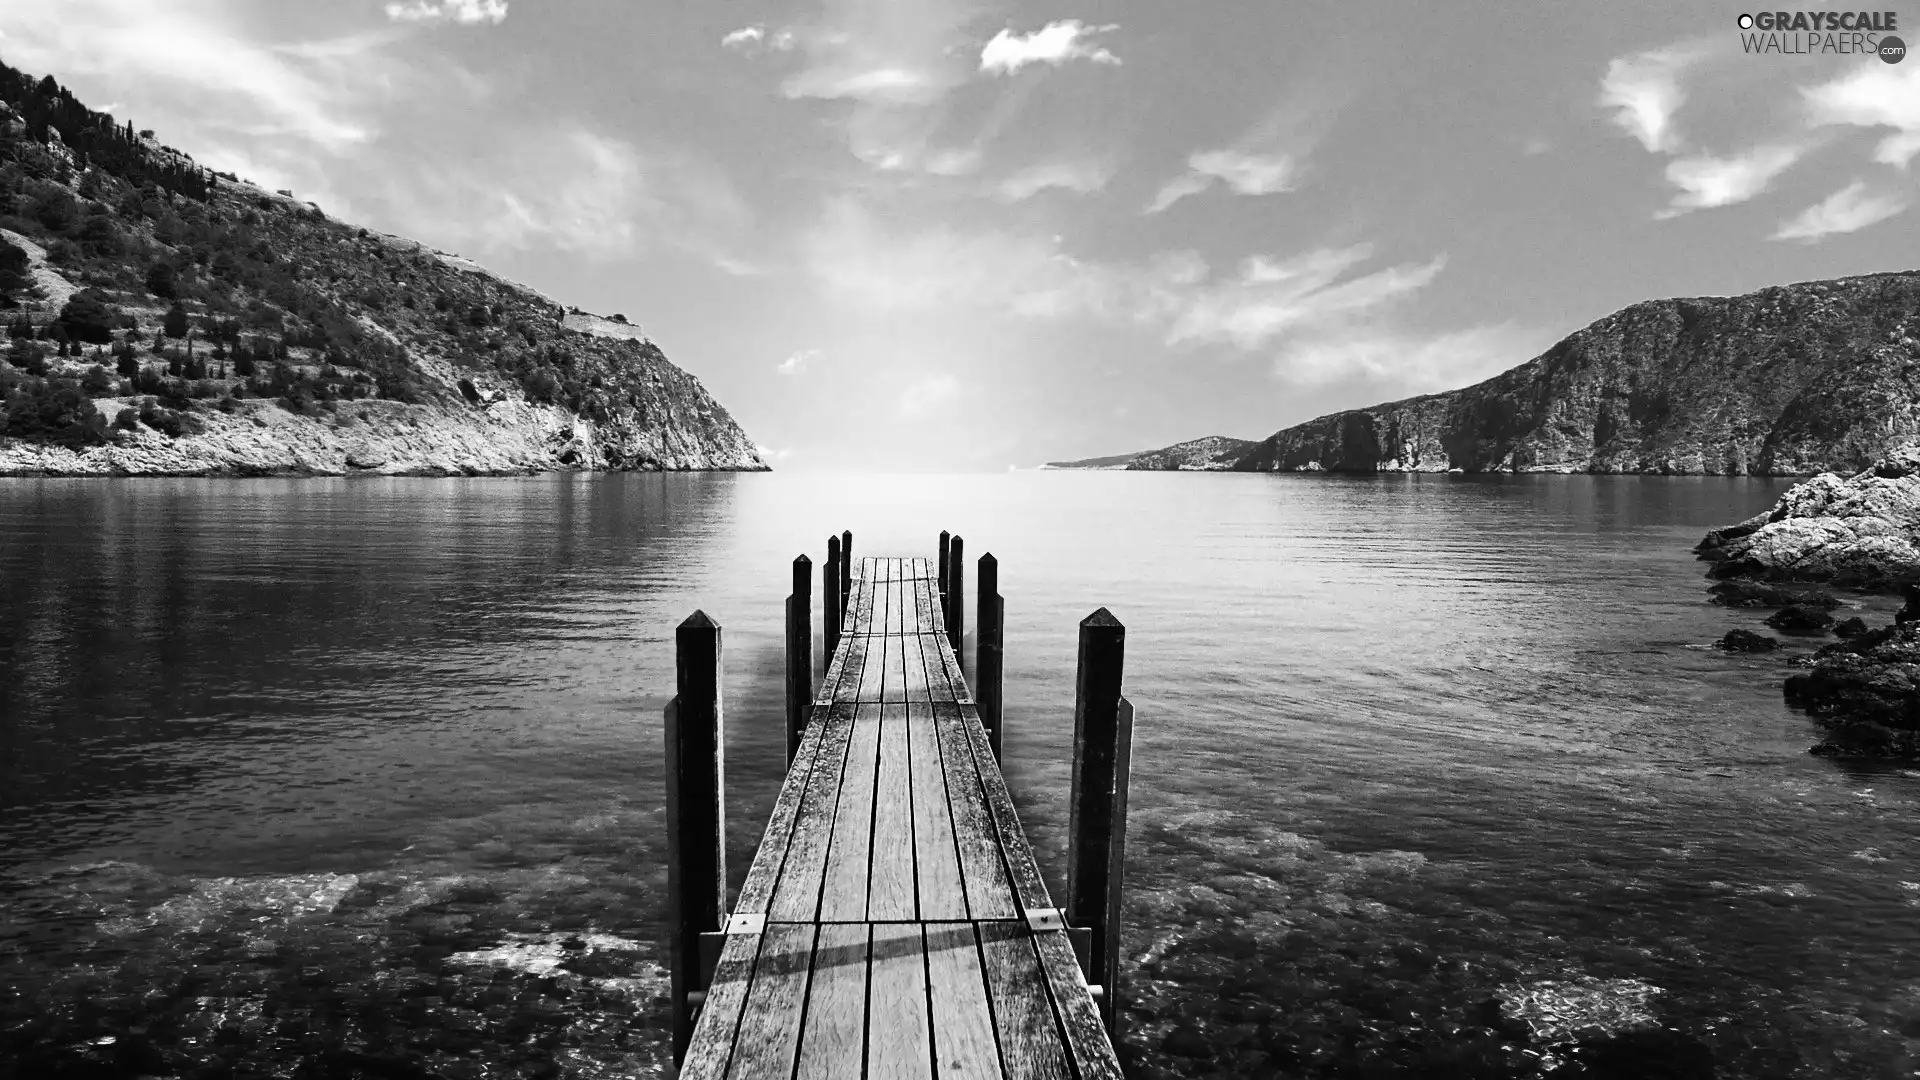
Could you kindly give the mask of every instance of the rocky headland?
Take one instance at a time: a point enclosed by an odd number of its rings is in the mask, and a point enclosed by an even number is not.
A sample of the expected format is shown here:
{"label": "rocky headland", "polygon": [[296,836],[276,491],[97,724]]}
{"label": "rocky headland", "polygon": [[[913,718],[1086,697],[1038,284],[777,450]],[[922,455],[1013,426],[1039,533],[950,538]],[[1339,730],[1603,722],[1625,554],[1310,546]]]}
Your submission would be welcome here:
{"label": "rocky headland", "polygon": [[559,469],[756,470],[767,468],[752,440],[693,375],[676,366],[624,314],[605,319],[561,304],[456,255],[331,219],[319,207],[198,166],[190,157],[79,103],[62,87],[0,65],[0,320],[9,330],[0,361],[0,475],[509,474]]}
{"label": "rocky headland", "polygon": [[[1700,558],[1711,562],[1712,600],[1731,606],[1777,608],[1766,624],[1784,632],[1823,635],[1830,630],[1842,640],[1822,647],[1783,686],[1787,703],[1805,710],[1826,732],[1812,752],[1827,756],[1920,758],[1920,545],[1920,447],[1905,447],[1848,476],[1826,472],[1794,486],[1767,511],[1737,524],[1711,531],[1694,549]],[[1892,625],[1871,629],[1858,616],[1835,622],[1829,612],[1838,603],[1825,586],[1904,593],[1907,602]],[[1720,645],[1731,652],[1771,649],[1749,631],[1733,630]]]}
{"label": "rocky headland", "polygon": [[[1853,471],[1920,436],[1920,272],[1899,272],[1777,286],[1739,296],[1666,299],[1633,304],[1568,336],[1538,357],[1473,386],[1318,417],[1207,458],[1203,468],[1248,471],[1340,472],[1599,473],[1809,475],[1828,470]],[[1157,469],[1189,443],[1165,449],[1058,466]]]}

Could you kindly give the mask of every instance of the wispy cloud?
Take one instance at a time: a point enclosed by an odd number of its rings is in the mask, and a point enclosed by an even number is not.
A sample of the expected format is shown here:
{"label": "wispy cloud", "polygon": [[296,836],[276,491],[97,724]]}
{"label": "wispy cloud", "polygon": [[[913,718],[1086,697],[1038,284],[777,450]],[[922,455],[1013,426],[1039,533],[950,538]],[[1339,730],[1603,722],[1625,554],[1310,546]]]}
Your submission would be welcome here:
{"label": "wispy cloud", "polygon": [[1845,125],[1866,128],[1892,128],[1893,132],[1882,139],[1876,148],[1875,161],[1905,168],[1920,151],[1920,66],[1875,64],[1856,67],[1852,72],[1823,84],[1801,90],[1811,123],[1818,125]]}
{"label": "wispy cloud", "polygon": [[906,386],[898,399],[897,408],[900,415],[906,418],[919,418],[927,415],[940,405],[956,395],[960,388],[959,380],[954,375],[942,373],[922,377]]}
{"label": "wispy cloud", "polygon": [[1901,194],[1868,194],[1865,180],[1856,180],[1782,223],[1771,239],[1813,242],[1830,235],[1850,233],[1895,216],[1908,208],[1908,198]]}
{"label": "wispy cloud", "polygon": [[1680,44],[1612,59],[1600,85],[1599,106],[1612,110],[1612,122],[1640,141],[1647,151],[1654,153],[1675,153],[1683,148],[1683,140],[1674,123],[1675,114],[1687,98],[1681,81],[1684,74],[1706,56],[1706,50],[1698,45]]}
{"label": "wispy cloud", "polygon": [[1444,269],[1444,257],[1365,270],[1374,255],[1370,245],[1315,249],[1289,256],[1260,256],[1245,260],[1232,272],[1217,273],[1194,252],[1168,252],[1143,261],[1095,261],[1069,256],[1057,243],[1007,232],[934,226],[916,230],[890,230],[859,204],[841,199],[803,242],[805,267],[831,298],[863,312],[919,312],[971,310],[1036,319],[1083,319],[1151,327],[1170,345],[1224,345],[1244,350],[1259,349],[1291,333],[1326,329],[1377,314],[1428,285]]}
{"label": "wispy cloud", "polygon": [[1061,161],[1037,164],[1011,174],[994,187],[994,197],[1004,202],[1019,202],[1050,189],[1064,190],[1080,194],[1089,194],[1101,190],[1111,178],[1113,169],[1107,164],[1089,161]]}
{"label": "wispy cloud", "polygon": [[794,353],[775,367],[776,373],[789,376],[801,373],[811,362],[819,357],[820,353],[818,349],[804,349]]}
{"label": "wispy cloud", "polygon": [[1095,63],[1117,65],[1121,63],[1120,58],[1106,48],[1090,40],[1096,35],[1109,33],[1119,28],[1115,25],[1089,26],[1078,20],[1062,20],[1048,23],[1039,30],[1026,34],[1017,34],[1004,27],[984,46],[980,54],[979,71],[992,74],[1011,74],[1028,65],[1038,63],[1058,66],[1070,60],[1084,60]]}
{"label": "wispy cloud", "polygon": [[751,25],[728,33],[722,37],[721,42],[722,47],[731,48],[745,48],[762,41],[764,37],[764,28],[759,25]]}
{"label": "wispy cloud", "polygon": [[1669,206],[1655,215],[1660,218],[1671,218],[1695,209],[1720,207],[1745,202],[1763,192],[1777,176],[1801,158],[1809,147],[1804,144],[1773,144],[1755,147],[1730,157],[1697,156],[1677,159],[1668,164],[1666,178],[1680,190]]}
{"label": "wispy cloud", "polygon": [[1273,359],[1273,373],[1285,381],[1312,386],[1350,379],[1391,380],[1397,392],[1417,394],[1469,385],[1519,364],[1533,356],[1543,344],[1542,334],[1505,322],[1434,334],[1418,334],[1363,327],[1309,336],[1283,344]]}
{"label": "wispy cloud", "polygon": [[454,22],[462,25],[499,24],[507,17],[509,5],[506,0],[401,0],[385,4],[384,11],[389,19],[402,22]]}
{"label": "wispy cloud", "polygon": [[1188,172],[1164,185],[1147,208],[1148,213],[1162,212],[1183,198],[1200,193],[1219,182],[1241,195],[1264,195],[1292,190],[1297,183],[1299,168],[1291,154],[1261,153],[1238,149],[1222,149],[1195,153],[1188,158]]}

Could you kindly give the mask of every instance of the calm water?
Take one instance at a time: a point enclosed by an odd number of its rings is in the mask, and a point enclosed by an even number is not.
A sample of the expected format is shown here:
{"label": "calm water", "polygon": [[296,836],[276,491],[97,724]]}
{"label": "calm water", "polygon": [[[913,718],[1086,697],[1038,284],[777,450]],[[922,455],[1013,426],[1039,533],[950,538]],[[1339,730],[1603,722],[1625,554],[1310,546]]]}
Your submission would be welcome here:
{"label": "calm water", "polygon": [[[1141,1076],[1645,1075],[1565,1045],[1635,1028],[1683,1075],[1848,1076],[1914,1076],[1920,1041],[1920,775],[1810,758],[1811,725],[1779,704],[1785,656],[1740,658],[1698,648],[1758,615],[1709,606],[1689,546],[1706,527],[1746,517],[1778,496],[1782,482],[1712,478],[1358,478],[1034,473],[974,477],[564,476],[514,480],[0,481],[0,1075],[626,1076],[659,1070],[663,1035],[661,710],[671,692],[670,629],[697,607],[725,625],[734,883],[743,875],[780,777],[780,611],[792,557],[851,527],[859,554],[931,555],[941,527],[1000,557],[1008,614],[1006,772],[1056,892],[1063,864],[1075,622],[1105,604],[1129,626],[1127,690],[1139,709],[1129,859],[1127,1056]],[[1860,600],[1871,621],[1893,605]]]}

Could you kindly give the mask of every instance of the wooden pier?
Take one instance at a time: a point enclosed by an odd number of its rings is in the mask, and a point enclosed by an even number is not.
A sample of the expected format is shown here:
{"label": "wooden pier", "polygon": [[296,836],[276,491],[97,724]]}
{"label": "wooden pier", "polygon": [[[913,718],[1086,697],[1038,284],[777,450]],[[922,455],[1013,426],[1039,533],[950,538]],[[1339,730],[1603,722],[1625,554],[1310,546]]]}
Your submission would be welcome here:
{"label": "wooden pier", "polygon": [[987,679],[978,703],[961,670],[961,540],[941,534],[939,569],[927,559],[869,558],[851,562],[852,534],[834,538],[821,569],[829,665],[820,687],[811,693],[811,563],[796,558],[788,613],[789,771],[740,894],[726,910],[719,625],[698,611],[677,630],[679,695],[667,711],[675,1060],[685,1078],[1120,1078],[1113,1041],[1118,1015],[1119,917],[1132,708],[1119,693],[1124,630],[1103,608],[1082,622],[1067,908],[1050,899],[999,768],[1001,605],[993,556],[981,558],[977,674]]}

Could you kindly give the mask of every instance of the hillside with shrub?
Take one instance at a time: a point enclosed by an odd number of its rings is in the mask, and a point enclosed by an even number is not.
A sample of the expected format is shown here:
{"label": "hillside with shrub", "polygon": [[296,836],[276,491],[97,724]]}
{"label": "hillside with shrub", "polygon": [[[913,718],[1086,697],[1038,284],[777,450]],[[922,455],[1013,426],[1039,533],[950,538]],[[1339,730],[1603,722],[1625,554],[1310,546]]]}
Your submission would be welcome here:
{"label": "hillside with shrub", "polygon": [[0,473],[491,473],[563,468],[660,469],[764,469],[753,443],[694,377],[675,366],[634,326],[584,315],[456,256],[331,219],[317,206],[209,170],[129,124],[86,108],[50,77],[36,79],[0,63],[0,318],[9,334],[0,361]]}

